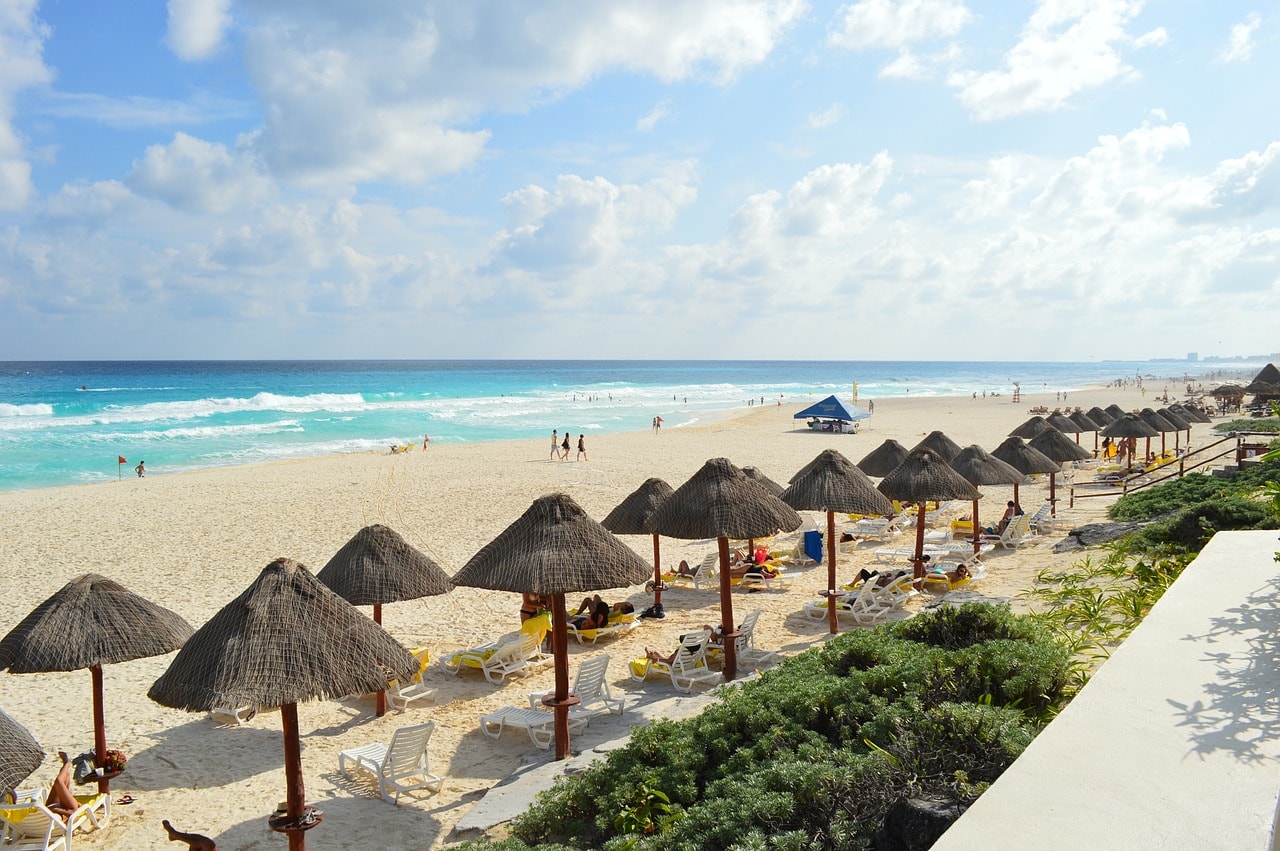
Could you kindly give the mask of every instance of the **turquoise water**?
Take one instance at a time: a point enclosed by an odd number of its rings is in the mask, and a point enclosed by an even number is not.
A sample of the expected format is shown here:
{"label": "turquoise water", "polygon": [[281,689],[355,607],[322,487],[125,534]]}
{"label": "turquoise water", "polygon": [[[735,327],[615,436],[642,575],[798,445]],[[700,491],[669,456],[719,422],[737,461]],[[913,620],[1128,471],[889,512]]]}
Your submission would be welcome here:
{"label": "turquoise water", "polygon": [[1169,382],[1173,393],[1189,364],[1166,362],[1044,363],[1020,362],[648,361],[425,361],[109,362],[0,362],[0,491],[115,480],[118,456],[127,458],[126,475],[143,459],[151,475],[236,464],[386,448],[392,444],[417,443],[428,433],[435,444],[547,436],[552,429],[586,434],[646,429],[656,415],[664,418],[664,428],[678,428],[755,401],[805,401],[836,393],[847,399],[857,381],[860,399],[1012,392],[1014,380],[1027,392],[1066,390],[1141,374]]}

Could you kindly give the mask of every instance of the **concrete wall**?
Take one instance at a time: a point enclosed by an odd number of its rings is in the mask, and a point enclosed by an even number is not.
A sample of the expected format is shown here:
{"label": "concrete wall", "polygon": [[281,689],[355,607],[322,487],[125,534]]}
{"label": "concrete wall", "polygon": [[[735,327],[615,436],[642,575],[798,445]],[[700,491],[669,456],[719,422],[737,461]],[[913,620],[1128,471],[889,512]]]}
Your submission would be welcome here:
{"label": "concrete wall", "polygon": [[1280,547],[1276,531],[1219,533],[1069,706],[1033,742],[1027,750],[933,847],[942,851],[965,849],[1280,849],[1272,837],[1280,788],[1280,565],[1272,557]]}

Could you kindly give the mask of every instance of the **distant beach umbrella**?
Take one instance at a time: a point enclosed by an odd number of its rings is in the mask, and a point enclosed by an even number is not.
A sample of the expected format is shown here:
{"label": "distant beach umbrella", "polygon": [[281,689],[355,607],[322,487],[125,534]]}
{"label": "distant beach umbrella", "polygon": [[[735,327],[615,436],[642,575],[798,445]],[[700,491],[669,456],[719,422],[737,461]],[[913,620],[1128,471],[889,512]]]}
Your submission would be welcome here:
{"label": "distant beach umbrella", "polygon": [[[330,699],[385,690],[391,677],[406,682],[419,671],[419,661],[380,627],[314,577],[303,565],[285,557],[268,564],[250,586],[195,632],[150,689],[147,696],[161,705],[199,713],[226,706],[280,707],[284,740],[284,763],[288,803],[285,817],[269,821],[273,829],[288,834],[291,849],[305,849],[304,830],[319,823],[318,812],[306,810],[296,704],[314,699]],[[304,820],[304,813],[318,816]]]}
{"label": "distant beach umbrella", "polygon": [[[1069,439],[1056,429],[1037,436],[1029,442],[1030,447],[1040,452],[1054,461],[1062,463],[1084,460],[1092,457],[1090,452]],[[1050,493],[1049,498],[1051,516],[1056,516],[1056,488],[1055,483],[1056,471],[1051,471],[1049,475],[1050,479]]]}
{"label": "distant beach umbrella", "polygon": [[[316,575],[317,579],[354,606],[373,605],[373,621],[381,625],[381,605],[448,593],[453,587],[450,577],[436,561],[411,545],[392,529],[384,525],[375,524],[359,530],[330,560]],[[376,715],[380,717],[385,713],[385,690],[377,692]]]}
{"label": "distant beach umbrella", "polygon": [[743,473],[750,479],[761,485],[773,495],[778,497],[783,492],[784,488],[776,482],[767,476],[756,467],[752,466],[741,467]]}
{"label": "distant beach umbrella", "polygon": [[1254,389],[1255,385],[1260,386],[1265,389],[1280,385],[1280,368],[1278,368],[1272,363],[1267,363],[1254,377],[1250,383],[1246,388],[1247,392],[1253,393],[1260,392]]}
{"label": "distant beach umbrella", "polygon": [[726,680],[735,679],[737,671],[736,641],[737,625],[733,618],[730,578],[729,539],[751,539],[770,536],[780,531],[793,531],[801,525],[802,520],[795,510],[748,477],[726,458],[713,458],[676,490],[653,514],[646,525],[651,531],[682,539],[717,538],[720,566],[720,602],[722,623],[726,633],[724,639],[725,660],[724,675]]}
{"label": "distant beach umbrella", "polygon": [[661,604],[662,580],[659,533],[647,530],[646,523],[654,512],[673,492],[673,488],[660,478],[650,478],[628,496],[601,521],[601,525],[616,535],[648,534],[652,536],[654,559],[654,606]]}
{"label": "distant beach umbrella", "polygon": [[[1102,434],[1105,437],[1130,439],[1146,438],[1146,453],[1150,454],[1150,438],[1157,436],[1159,432],[1145,422],[1138,414],[1126,413],[1115,420],[1103,429]],[[1132,464],[1132,456],[1129,463]]]}
{"label": "distant beach umbrella", "polygon": [[1175,451],[1180,447],[1180,432],[1185,430],[1187,433],[1188,445],[1190,445],[1191,436],[1192,420],[1183,413],[1179,411],[1175,411],[1170,406],[1156,411],[1157,414],[1176,427],[1175,436]]}
{"label": "distant beach umbrella", "polygon": [[[1061,469],[1059,464],[1032,447],[1020,437],[1010,436],[990,452],[993,456],[1007,463],[1015,469],[1027,476],[1041,474],[1055,473]],[[1019,494],[1019,485],[1014,485],[1014,502],[1020,509]]]}
{"label": "distant beach umbrella", "polygon": [[836,450],[826,449],[791,479],[790,486],[781,493],[780,499],[795,510],[826,511],[827,521],[828,584],[827,590],[830,633],[838,633],[838,613],[833,599],[838,595],[836,576],[837,544],[834,516],[836,511],[881,515],[893,514],[892,502],[877,490],[867,475]]}
{"label": "distant beach umbrella", "polygon": [[1145,423],[1153,428],[1160,434],[1161,442],[1161,456],[1165,451],[1165,434],[1177,432],[1178,428],[1160,415],[1152,408],[1148,407],[1141,410],[1138,415]]}
{"label": "distant beach umbrella", "polygon": [[5,712],[0,709],[0,800],[10,793],[39,767],[45,756],[44,752],[30,732]]}
{"label": "distant beach umbrella", "polygon": [[899,466],[909,453],[907,449],[894,439],[890,438],[885,440],[882,444],[862,458],[856,465],[868,476],[882,478],[886,476]]}
{"label": "distant beach umbrella", "polygon": [[1076,435],[1075,442],[1080,443],[1080,433],[1089,432],[1093,432],[1095,445],[1094,452],[1095,457],[1098,449],[1098,436],[1101,426],[1089,418],[1086,413],[1079,411],[1075,411],[1069,415],[1069,419],[1078,427],[1079,431]]}
{"label": "distant beach umbrella", "polygon": [[1009,436],[1017,437],[1027,440],[1043,432],[1051,427],[1044,418],[1038,415],[1034,415],[1010,432]]}
{"label": "distant beach umbrella", "polygon": [[1105,407],[1105,411],[1111,416],[1113,421],[1123,416],[1128,412],[1115,403],[1114,403]]}
{"label": "distant beach umbrella", "polygon": [[1082,430],[1070,417],[1063,413],[1055,411],[1045,418],[1045,423],[1061,433],[1068,434],[1077,434]]}
{"label": "distant beach umbrella", "polygon": [[[112,580],[92,572],[76,578],[38,606],[0,641],[0,668],[18,674],[90,669],[92,681],[95,765],[102,768],[106,755],[105,713],[102,666],[161,655],[180,648],[192,633],[192,628],[181,616],[144,598]],[[99,781],[100,792],[109,792],[109,779]]]}
{"label": "distant beach umbrella", "polygon": [[926,508],[925,503],[931,500],[943,501],[954,499],[974,500],[981,498],[981,493],[958,473],[950,467],[938,453],[926,447],[912,450],[902,464],[879,483],[878,488],[887,498],[917,503],[917,529],[913,576],[918,580],[923,578],[923,550]]}
{"label": "distant beach umbrella", "polygon": [[[967,481],[976,486],[1019,485],[1025,480],[1025,476],[1007,463],[997,458],[978,445],[967,446],[950,462],[950,466]],[[979,518],[979,500],[975,499],[972,502],[972,537],[975,555],[980,550],[981,528]]]}
{"label": "distant beach umbrella", "polygon": [[650,566],[605,527],[591,518],[570,496],[560,493],[540,497],[513,523],[478,551],[452,579],[456,585],[539,595],[550,598],[553,622],[552,637],[556,688],[543,702],[553,709],[557,761],[569,755],[568,711],[578,698],[569,693],[566,594],[630,586],[647,580]]}
{"label": "distant beach umbrella", "polygon": [[1193,423],[1211,423],[1213,420],[1198,407],[1175,402],[1169,406],[1170,410],[1183,416],[1183,418]]}
{"label": "distant beach umbrella", "polygon": [[1101,407],[1095,406],[1087,410],[1086,414],[1090,420],[1099,426],[1104,427],[1112,422],[1116,417]]}
{"label": "distant beach umbrella", "polygon": [[944,461],[948,462],[952,459],[961,451],[961,447],[940,430],[936,430],[931,432],[915,446],[912,450],[923,448],[931,449],[941,457]]}

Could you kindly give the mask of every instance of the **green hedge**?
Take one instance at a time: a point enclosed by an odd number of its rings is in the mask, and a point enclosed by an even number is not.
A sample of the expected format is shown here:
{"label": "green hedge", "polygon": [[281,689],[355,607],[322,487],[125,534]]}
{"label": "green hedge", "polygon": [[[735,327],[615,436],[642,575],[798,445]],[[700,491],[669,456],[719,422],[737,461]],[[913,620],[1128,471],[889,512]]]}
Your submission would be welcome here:
{"label": "green hedge", "polygon": [[924,792],[967,803],[1012,762],[1038,731],[1040,719],[1062,694],[1068,675],[1068,653],[1043,627],[1000,606],[969,604],[956,608],[944,608],[871,630],[853,630],[788,660],[754,680],[725,690],[722,698],[694,718],[636,729],[629,744],[577,775],[559,781],[513,824],[513,838],[494,847],[505,849],[790,849],[867,847],[892,804],[905,797]]}

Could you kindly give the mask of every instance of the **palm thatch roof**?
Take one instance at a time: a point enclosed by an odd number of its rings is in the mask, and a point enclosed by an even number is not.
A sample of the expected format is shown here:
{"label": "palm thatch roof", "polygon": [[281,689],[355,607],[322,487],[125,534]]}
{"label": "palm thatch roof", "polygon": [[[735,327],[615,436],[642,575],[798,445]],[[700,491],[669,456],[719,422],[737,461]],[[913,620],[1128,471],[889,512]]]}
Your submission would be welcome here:
{"label": "palm thatch roof", "polygon": [[909,453],[907,449],[894,439],[889,438],[857,462],[856,466],[869,476],[880,478],[886,476],[899,466]]}
{"label": "palm thatch roof", "polygon": [[1251,384],[1260,383],[1267,385],[1275,385],[1280,384],[1280,368],[1278,368],[1272,363],[1268,363],[1254,377]]}
{"label": "palm thatch roof", "polygon": [[928,448],[932,450],[948,462],[960,452],[961,447],[940,430],[933,430],[912,449]]}
{"label": "palm thatch roof", "polygon": [[780,496],[784,489],[783,487],[767,476],[756,467],[752,466],[741,467],[743,473],[750,479],[763,487],[775,496]]}
{"label": "palm thatch roof", "polygon": [[993,456],[1005,462],[1025,475],[1059,472],[1061,468],[1059,464],[1018,437],[1010,436],[991,452]]}
{"label": "palm thatch roof", "polygon": [[218,706],[252,705],[266,708],[386,690],[390,677],[406,682],[420,670],[418,660],[379,626],[313,576],[303,565],[285,557],[268,564],[252,584],[191,636],[166,671],[151,687],[147,696],[163,705],[190,711],[206,711]]}
{"label": "palm thatch roof", "polygon": [[449,576],[436,561],[412,546],[393,530],[385,525],[375,524],[362,529],[345,544],[316,575],[317,579],[353,605],[379,605],[448,593],[453,586]]}
{"label": "palm thatch roof", "polygon": [[1169,409],[1180,415],[1185,419],[1194,423],[1209,423],[1213,420],[1199,408],[1193,405],[1184,405],[1181,403],[1175,402],[1169,406]]}
{"label": "palm thatch roof", "polygon": [[1145,423],[1160,433],[1171,433],[1179,430],[1176,426],[1161,416],[1153,409],[1148,407],[1141,410],[1138,415]]}
{"label": "palm thatch roof", "polygon": [[30,732],[5,712],[0,709],[0,798],[12,791],[38,768],[44,757],[44,752]]}
{"label": "palm thatch roof", "polygon": [[1157,414],[1173,425],[1179,430],[1190,430],[1192,423],[1189,418],[1184,414],[1171,408],[1163,408],[1156,411]]}
{"label": "palm thatch roof", "polygon": [[1056,462],[1066,462],[1082,460],[1092,458],[1092,453],[1067,437],[1061,432],[1055,429],[1037,436],[1029,442],[1029,446]]}
{"label": "palm thatch roof", "polygon": [[1079,432],[1096,432],[1100,430],[1101,425],[1093,420],[1085,413],[1081,411],[1075,411],[1069,415],[1069,419],[1077,426]]}
{"label": "palm thatch roof", "polygon": [[181,647],[192,633],[192,628],[181,616],[136,594],[113,580],[90,572],[74,579],[38,606],[0,641],[0,668],[16,673],[70,671],[161,655]]}
{"label": "palm thatch roof", "polygon": [[1127,413],[1119,417],[1101,431],[1103,436],[1115,438],[1143,438],[1159,436],[1159,432],[1148,424],[1136,414]]}
{"label": "palm thatch roof", "polygon": [[1060,412],[1055,411],[1045,418],[1045,422],[1054,429],[1062,433],[1069,434],[1076,434],[1082,431],[1081,427],[1076,424],[1070,417]]}
{"label": "palm thatch roof", "polygon": [[790,485],[781,495],[781,500],[795,509],[834,512],[853,512],[867,514],[889,515],[893,513],[892,502],[877,490],[867,475],[836,450],[827,448],[793,477]]}
{"label": "palm thatch roof", "polygon": [[1094,406],[1086,412],[1089,419],[1100,427],[1104,427],[1112,422],[1117,417],[1099,406]]}
{"label": "palm thatch roof", "polygon": [[1115,403],[1113,403],[1106,407],[1105,411],[1110,414],[1113,420],[1123,416],[1128,412]]}
{"label": "palm thatch roof", "polygon": [[612,533],[595,521],[568,495],[560,493],[539,497],[520,517],[474,555],[452,579],[456,585],[549,596],[574,592],[624,587],[643,582],[652,575],[652,568]]}
{"label": "palm thatch roof", "polygon": [[1236,384],[1228,383],[1215,388],[1209,391],[1209,395],[1218,398],[1222,398],[1240,400],[1247,392],[1243,386]]}
{"label": "palm thatch roof", "polygon": [[913,449],[902,464],[880,482],[878,488],[886,497],[903,501],[923,502],[927,500],[940,500],[961,499],[971,501],[982,497],[976,488],[948,465],[941,455],[926,447]]}
{"label": "palm thatch roof", "polygon": [[793,531],[801,525],[802,519],[792,508],[752,480],[726,458],[714,458],[707,461],[702,468],[676,490],[651,517],[647,525],[650,531],[681,539],[726,538],[746,539],[767,537],[781,531]]}
{"label": "palm thatch roof", "polygon": [[670,485],[660,478],[649,478],[618,505],[601,521],[601,525],[615,534],[649,534],[645,524],[654,511],[674,492]]}
{"label": "palm thatch roof", "polygon": [[1028,440],[1033,437],[1052,427],[1040,415],[1034,415],[1010,432],[1009,436],[1017,437]]}
{"label": "palm thatch roof", "polygon": [[1025,480],[1026,476],[1007,463],[992,455],[977,444],[966,447],[950,462],[950,466],[967,481],[976,486],[988,486],[1020,484]]}

